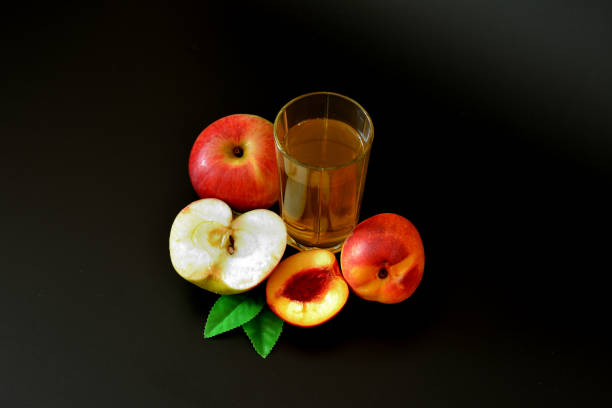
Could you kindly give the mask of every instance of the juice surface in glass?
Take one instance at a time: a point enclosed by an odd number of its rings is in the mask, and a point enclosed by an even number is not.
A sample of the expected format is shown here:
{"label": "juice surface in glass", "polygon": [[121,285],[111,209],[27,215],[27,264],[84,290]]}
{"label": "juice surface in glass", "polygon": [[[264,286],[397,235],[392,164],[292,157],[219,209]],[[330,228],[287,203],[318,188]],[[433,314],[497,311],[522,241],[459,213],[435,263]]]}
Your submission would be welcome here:
{"label": "juice surface in glass", "polygon": [[284,141],[287,154],[307,167],[286,158],[279,157],[279,164],[281,168],[281,212],[289,234],[298,244],[305,247],[338,248],[357,223],[368,157],[364,152],[366,146],[358,131],[348,124],[335,119],[323,118],[315,118],[302,121],[288,128]]}

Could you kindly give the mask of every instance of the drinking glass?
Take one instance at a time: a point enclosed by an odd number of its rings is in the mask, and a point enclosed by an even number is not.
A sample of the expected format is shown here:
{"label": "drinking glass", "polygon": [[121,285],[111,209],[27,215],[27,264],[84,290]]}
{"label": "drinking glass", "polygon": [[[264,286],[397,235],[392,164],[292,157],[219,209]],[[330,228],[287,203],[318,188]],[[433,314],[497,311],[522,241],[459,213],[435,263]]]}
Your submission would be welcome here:
{"label": "drinking glass", "polygon": [[368,163],[374,132],[370,116],[357,102],[345,96],[330,92],[316,92],[297,97],[282,107],[274,122],[274,133],[281,188],[279,204],[281,215],[287,227],[289,244],[300,250],[323,248],[335,252],[340,251],[346,238],[358,222]]}

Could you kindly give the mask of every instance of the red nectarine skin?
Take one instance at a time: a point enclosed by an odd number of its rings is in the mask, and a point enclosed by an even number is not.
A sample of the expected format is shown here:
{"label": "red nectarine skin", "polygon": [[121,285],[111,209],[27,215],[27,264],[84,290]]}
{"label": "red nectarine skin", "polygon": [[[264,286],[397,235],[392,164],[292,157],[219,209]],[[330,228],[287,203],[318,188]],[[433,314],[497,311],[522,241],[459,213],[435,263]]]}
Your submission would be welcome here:
{"label": "red nectarine skin", "polygon": [[245,211],[256,208],[268,208],[277,201],[279,194],[278,174],[272,124],[264,119],[253,115],[237,114],[224,117],[214,122],[201,132],[193,145],[189,159],[189,172],[193,187],[201,198],[213,197],[226,201],[234,210]]}
{"label": "red nectarine skin", "polygon": [[403,217],[395,214],[385,213],[370,218],[359,224],[348,237],[344,245],[341,256],[342,272],[348,284],[357,295],[367,300],[374,300],[383,303],[398,303],[411,296],[421,281],[424,269],[424,249],[419,233],[412,223]]}

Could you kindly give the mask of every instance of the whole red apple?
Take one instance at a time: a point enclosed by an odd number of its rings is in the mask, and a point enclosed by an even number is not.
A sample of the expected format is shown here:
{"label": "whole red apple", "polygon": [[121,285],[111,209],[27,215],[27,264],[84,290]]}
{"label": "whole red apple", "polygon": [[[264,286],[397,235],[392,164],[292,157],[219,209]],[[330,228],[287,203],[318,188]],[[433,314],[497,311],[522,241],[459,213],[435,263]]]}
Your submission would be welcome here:
{"label": "whole red apple", "polygon": [[243,212],[258,208],[270,208],[279,198],[279,182],[272,123],[258,116],[245,114],[234,114],[222,118],[207,126],[198,136],[192,148],[189,159],[189,173],[192,184],[197,194],[202,198],[217,198],[229,204],[232,209]]}
{"label": "whole red apple", "polygon": [[362,298],[383,303],[398,303],[410,297],[419,285],[423,275],[425,259],[423,243],[416,227],[408,220],[400,215],[389,213],[382,213],[369,218],[357,225],[345,242],[341,254],[341,264],[342,274],[353,291]]}

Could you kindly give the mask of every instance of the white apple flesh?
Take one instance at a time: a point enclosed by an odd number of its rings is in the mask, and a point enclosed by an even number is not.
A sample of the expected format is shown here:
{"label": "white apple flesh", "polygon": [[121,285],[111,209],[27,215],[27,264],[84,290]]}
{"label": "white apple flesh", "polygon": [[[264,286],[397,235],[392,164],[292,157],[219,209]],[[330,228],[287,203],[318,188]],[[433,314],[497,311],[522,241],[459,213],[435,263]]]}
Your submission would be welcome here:
{"label": "white apple flesh", "polygon": [[232,209],[220,199],[208,198],[193,202],[183,209],[176,217],[171,228],[169,243],[171,261],[177,273],[185,279],[204,289],[220,294],[235,294],[249,290],[265,280],[282,258],[286,247],[286,228],[281,218],[273,212],[265,209],[258,209],[247,212],[232,220]]}

